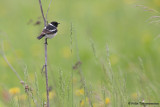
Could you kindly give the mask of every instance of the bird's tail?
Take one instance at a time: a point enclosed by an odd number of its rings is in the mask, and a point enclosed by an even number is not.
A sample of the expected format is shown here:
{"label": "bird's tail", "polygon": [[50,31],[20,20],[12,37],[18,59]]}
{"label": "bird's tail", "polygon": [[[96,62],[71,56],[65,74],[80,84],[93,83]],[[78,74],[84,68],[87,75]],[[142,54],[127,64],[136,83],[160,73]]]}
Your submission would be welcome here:
{"label": "bird's tail", "polygon": [[46,35],[42,34],[36,38],[39,39],[39,40],[45,36]]}

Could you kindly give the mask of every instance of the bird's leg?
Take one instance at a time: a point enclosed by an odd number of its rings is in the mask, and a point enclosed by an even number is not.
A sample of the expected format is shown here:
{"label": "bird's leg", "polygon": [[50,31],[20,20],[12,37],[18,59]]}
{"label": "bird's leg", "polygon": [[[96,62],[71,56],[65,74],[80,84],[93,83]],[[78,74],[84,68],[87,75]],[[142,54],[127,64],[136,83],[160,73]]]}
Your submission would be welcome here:
{"label": "bird's leg", "polygon": [[47,44],[48,46],[47,37],[44,44]]}
{"label": "bird's leg", "polygon": [[48,45],[47,41],[46,40],[44,44],[47,44]]}

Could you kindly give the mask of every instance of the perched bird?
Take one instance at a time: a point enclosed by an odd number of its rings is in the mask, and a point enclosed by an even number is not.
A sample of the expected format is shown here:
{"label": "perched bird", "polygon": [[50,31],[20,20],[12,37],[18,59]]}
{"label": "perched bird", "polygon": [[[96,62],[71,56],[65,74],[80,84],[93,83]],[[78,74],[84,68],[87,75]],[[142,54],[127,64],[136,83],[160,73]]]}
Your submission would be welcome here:
{"label": "perched bird", "polygon": [[39,39],[39,40],[44,37],[47,38],[51,39],[52,38],[56,35],[58,30],[57,31],[58,24],[61,24],[55,21],[54,21],[50,23],[49,23],[43,30],[41,34],[36,38]]}

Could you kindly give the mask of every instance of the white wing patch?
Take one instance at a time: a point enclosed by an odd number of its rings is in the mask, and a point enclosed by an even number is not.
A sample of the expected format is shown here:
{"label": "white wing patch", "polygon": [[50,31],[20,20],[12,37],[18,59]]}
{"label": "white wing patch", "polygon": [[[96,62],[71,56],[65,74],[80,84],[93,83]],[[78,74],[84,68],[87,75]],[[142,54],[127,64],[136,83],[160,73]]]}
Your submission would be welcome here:
{"label": "white wing patch", "polygon": [[56,29],[52,29],[54,30],[48,30],[52,32],[55,31],[56,31]]}
{"label": "white wing patch", "polygon": [[50,22],[49,25],[53,26]]}

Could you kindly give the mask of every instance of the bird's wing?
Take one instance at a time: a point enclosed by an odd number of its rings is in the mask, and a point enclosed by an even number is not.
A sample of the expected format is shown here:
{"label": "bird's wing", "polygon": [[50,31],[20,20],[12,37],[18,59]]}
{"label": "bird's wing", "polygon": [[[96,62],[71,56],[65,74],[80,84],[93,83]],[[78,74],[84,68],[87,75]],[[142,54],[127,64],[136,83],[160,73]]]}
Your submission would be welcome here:
{"label": "bird's wing", "polygon": [[57,32],[57,28],[56,27],[51,25],[47,25],[43,30],[41,34],[43,35],[47,34],[56,33]]}
{"label": "bird's wing", "polygon": [[56,27],[50,24],[46,26],[45,29],[50,30],[48,31],[52,31],[51,32],[56,30]]}

